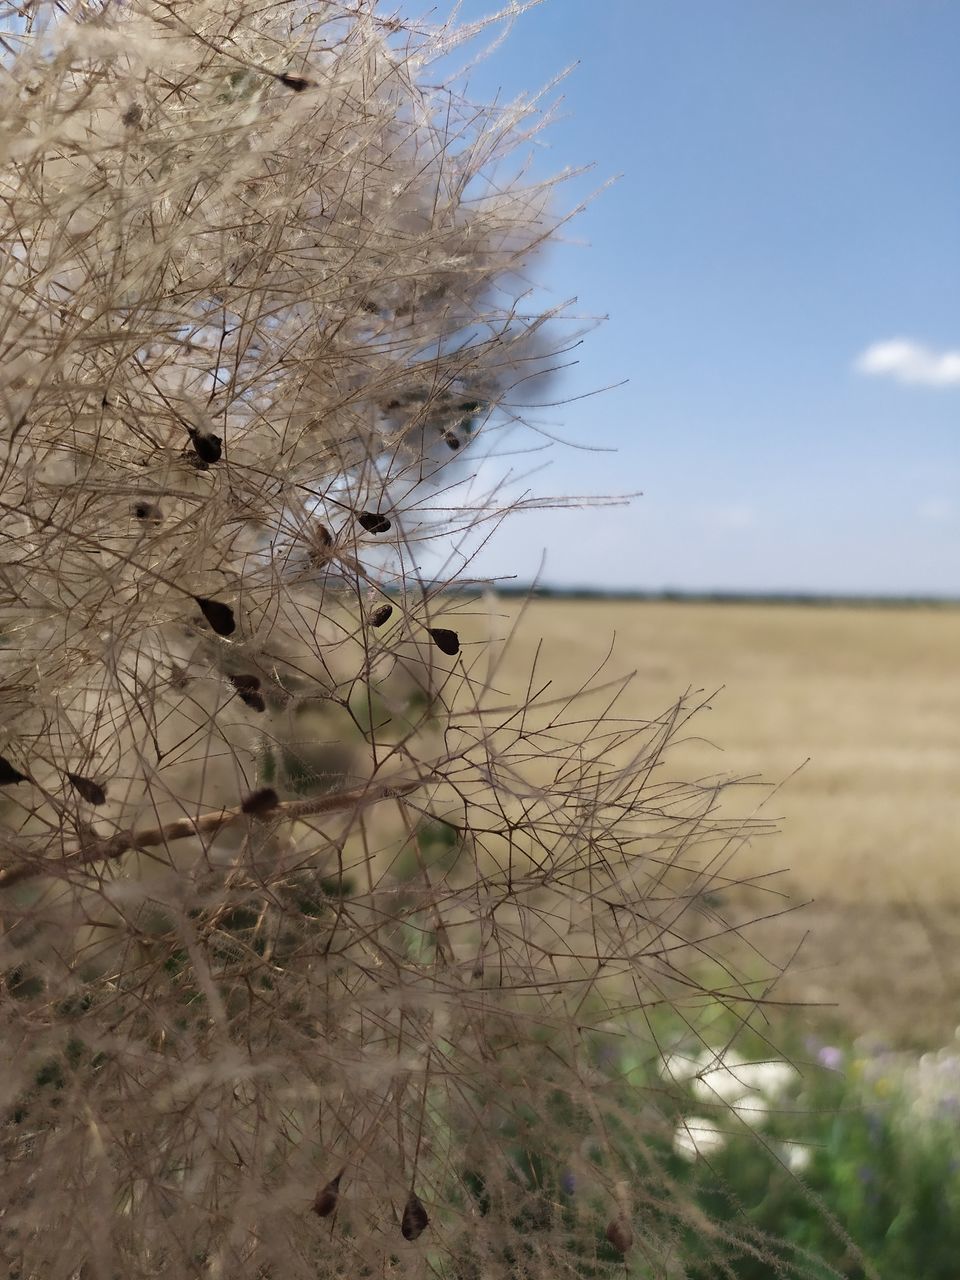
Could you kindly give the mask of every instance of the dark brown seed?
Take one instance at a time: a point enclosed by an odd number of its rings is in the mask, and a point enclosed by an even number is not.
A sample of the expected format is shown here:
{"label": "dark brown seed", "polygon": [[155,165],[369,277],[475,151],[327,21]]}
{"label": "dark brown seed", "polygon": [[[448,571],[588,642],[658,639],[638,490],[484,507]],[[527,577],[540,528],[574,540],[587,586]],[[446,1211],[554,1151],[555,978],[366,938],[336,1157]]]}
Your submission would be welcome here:
{"label": "dark brown seed", "polygon": [[276,77],[284,86],[289,88],[295,92],[301,92],[312,86],[312,82],[305,78],[300,76],[296,76],[283,73]]}
{"label": "dark brown seed", "polygon": [[121,118],[123,125],[130,127],[136,126],[142,118],[143,110],[139,103],[133,103],[126,109]]}
{"label": "dark brown seed", "polygon": [[67,778],[84,800],[93,805],[99,806],[105,803],[107,798],[105,788],[93,780],[67,771]]}
{"label": "dark brown seed", "polygon": [[389,604],[381,604],[372,610],[368,616],[368,622],[371,627],[379,627],[389,620],[393,613],[393,606]]}
{"label": "dark brown seed", "polygon": [[276,808],[279,803],[278,795],[273,788],[268,787],[257,790],[246,797],[242,803],[241,808],[242,812],[249,815],[258,816],[269,812]]}
{"label": "dark brown seed", "polygon": [[324,1218],[330,1215],[337,1207],[339,1196],[339,1187],[343,1172],[343,1170],[319,1190],[312,1206],[313,1210],[319,1217]]}
{"label": "dark brown seed", "polygon": [[229,676],[230,681],[239,692],[251,692],[258,691],[261,686],[261,682],[257,676],[249,674],[233,674]]}
{"label": "dark brown seed", "polygon": [[445,431],[442,437],[444,441],[452,451],[456,451],[460,449],[461,445],[460,439],[451,431]]}
{"label": "dark brown seed", "polygon": [[328,529],[322,523],[314,522],[305,530],[305,539],[309,552],[310,560],[314,567],[321,568],[330,561],[334,540]]}
{"label": "dark brown seed", "polygon": [[209,464],[218,462],[222,455],[222,438],[214,434],[203,434],[191,428],[188,428],[195,452],[202,461]]}
{"label": "dark brown seed", "polygon": [[608,1223],[605,1233],[606,1238],[610,1243],[621,1255],[625,1255],[631,1247],[633,1242],[633,1232],[630,1223],[622,1216],[617,1216]]}
{"label": "dark brown seed", "polygon": [[133,509],[133,513],[137,519],[159,522],[163,519],[162,514],[159,507],[148,502],[137,502]]}
{"label": "dark brown seed", "polygon": [[236,629],[234,613],[230,606],[208,598],[193,596],[195,600],[211,627],[218,635],[225,636],[233,634]]}
{"label": "dark brown seed", "polygon": [[443,653],[449,656],[456,656],[460,650],[459,638],[457,632],[444,628],[429,628],[429,634],[436,645]]}
{"label": "dark brown seed", "polygon": [[410,1242],[417,1239],[429,1223],[429,1219],[423,1204],[415,1193],[410,1191],[403,1213],[401,1223],[401,1231],[404,1238]]}
{"label": "dark brown seed", "polygon": [[357,517],[358,523],[367,531],[374,534],[387,532],[391,527],[391,521],[378,513],[363,511]]}
{"label": "dark brown seed", "polygon": [[4,757],[0,756],[0,785],[10,785],[19,783],[25,781],[30,781],[29,777],[18,770]]}

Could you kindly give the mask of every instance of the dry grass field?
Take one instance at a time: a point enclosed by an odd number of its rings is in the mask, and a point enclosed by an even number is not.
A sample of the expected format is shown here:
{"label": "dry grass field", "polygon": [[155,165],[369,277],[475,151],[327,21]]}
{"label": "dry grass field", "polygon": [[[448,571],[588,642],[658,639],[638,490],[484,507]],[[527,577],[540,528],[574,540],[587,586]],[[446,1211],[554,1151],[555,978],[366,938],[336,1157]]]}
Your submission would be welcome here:
{"label": "dry grass field", "polygon": [[496,635],[511,634],[494,681],[507,695],[522,697],[540,641],[537,686],[552,678],[557,692],[568,692],[609,656],[603,677],[636,673],[621,698],[620,715],[655,717],[682,695],[709,705],[689,722],[662,769],[681,778],[728,774],[782,784],[778,789],[752,786],[734,793],[744,814],[762,805],[759,814],[778,819],[779,831],[742,851],[736,869],[741,875],[784,869],[778,881],[794,901],[812,904],[768,926],[781,934],[808,935],[787,988],[802,998],[836,1005],[843,1018],[908,1039],[939,1035],[960,1021],[960,609],[541,600],[526,604],[511,599],[493,604],[490,623]]}

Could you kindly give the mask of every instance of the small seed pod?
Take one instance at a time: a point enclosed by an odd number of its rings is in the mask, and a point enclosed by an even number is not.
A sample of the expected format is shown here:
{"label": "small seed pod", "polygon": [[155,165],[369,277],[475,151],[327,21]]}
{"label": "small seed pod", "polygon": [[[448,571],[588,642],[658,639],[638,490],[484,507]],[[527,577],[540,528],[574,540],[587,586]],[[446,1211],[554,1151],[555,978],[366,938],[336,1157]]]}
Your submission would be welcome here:
{"label": "small seed pod", "polygon": [[133,514],[138,519],[151,522],[160,522],[163,518],[159,507],[149,502],[142,501],[136,503],[133,508]]}
{"label": "small seed pod", "polygon": [[450,657],[459,654],[460,646],[458,633],[450,629],[444,628],[428,628],[429,633],[433,641],[442,652]]}
{"label": "small seed pod", "polygon": [[260,691],[261,683],[257,676],[246,674],[229,675],[230,680],[244,703],[258,712],[263,712],[266,708],[266,703]]}
{"label": "small seed pod", "polygon": [[633,1230],[628,1220],[623,1215],[619,1215],[610,1220],[605,1231],[605,1236],[607,1240],[621,1255],[625,1255],[631,1247],[633,1242]]}
{"label": "small seed pod", "polygon": [[122,124],[129,128],[135,127],[140,123],[143,113],[143,107],[138,103],[134,102],[126,109],[121,117]]}
{"label": "small seed pod", "polygon": [[389,519],[377,513],[366,511],[357,514],[357,519],[362,528],[368,532],[376,534],[388,532],[391,527],[391,523]]}
{"label": "small seed pod", "polygon": [[11,785],[30,780],[29,776],[22,773],[18,770],[4,757],[0,755],[0,785]]}
{"label": "small seed pod", "polygon": [[279,798],[274,788],[266,787],[254,791],[243,800],[241,807],[243,813],[252,816],[261,816],[270,812],[279,805]]}
{"label": "small seed pod", "polygon": [[237,628],[233,611],[229,606],[217,601],[205,597],[193,596],[194,599],[212,628],[218,635],[225,636],[232,635]]}
{"label": "small seed pod", "polygon": [[309,551],[309,557],[313,566],[318,568],[329,562],[334,544],[334,539],[326,526],[319,522],[311,521],[304,531],[304,538]]}
{"label": "small seed pod", "polygon": [[389,604],[385,603],[373,609],[368,616],[367,620],[369,625],[375,628],[381,626],[389,620],[393,613],[393,606]]}
{"label": "small seed pod", "polygon": [[443,433],[442,438],[449,448],[453,451],[458,451],[461,447],[461,441],[454,432],[448,430]]}
{"label": "small seed pod", "polygon": [[411,1190],[408,1196],[401,1220],[401,1231],[405,1240],[412,1241],[418,1238],[429,1223],[429,1219],[426,1211],[418,1196]]}
{"label": "small seed pod", "polygon": [[330,1216],[337,1206],[339,1198],[339,1186],[344,1170],[338,1174],[320,1189],[312,1205],[313,1212],[322,1218]]}
{"label": "small seed pod", "polygon": [[333,546],[334,540],[329,530],[321,522],[316,522],[310,526],[311,534],[317,545],[325,549],[329,549]]}
{"label": "small seed pod", "polygon": [[98,806],[104,804],[107,798],[105,788],[93,780],[67,771],[67,778],[84,800],[93,805]]}
{"label": "small seed pod", "polygon": [[312,86],[312,82],[303,77],[281,73],[276,76],[276,79],[286,87],[298,93],[303,91]]}
{"label": "small seed pod", "polygon": [[202,461],[209,464],[218,462],[222,455],[222,438],[214,434],[203,434],[192,428],[188,429],[195,452]]}

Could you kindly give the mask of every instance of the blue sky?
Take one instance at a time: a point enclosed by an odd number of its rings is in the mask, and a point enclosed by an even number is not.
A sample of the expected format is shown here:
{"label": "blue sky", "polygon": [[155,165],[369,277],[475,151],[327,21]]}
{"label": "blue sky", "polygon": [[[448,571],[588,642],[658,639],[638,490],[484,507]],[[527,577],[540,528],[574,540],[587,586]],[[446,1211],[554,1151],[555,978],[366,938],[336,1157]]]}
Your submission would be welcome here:
{"label": "blue sky", "polygon": [[[562,436],[603,452],[557,448],[528,485],[541,494],[644,492],[628,508],[528,514],[509,519],[472,566],[479,574],[534,578],[553,584],[611,587],[960,594],[960,252],[960,169],[956,157],[960,99],[960,5],[950,0],[549,0],[518,20],[505,46],[471,73],[469,91],[476,99],[530,93],[572,62],[579,64],[562,86],[562,117],[544,136],[539,173],[593,162],[593,172],[569,185],[571,202],[613,175],[623,175],[569,230],[583,244],[558,247],[540,264],[539,277],[557,301],[576,295],[578,313],[610,317],[588,338],[554,398],[575,396],[629,378],[628,385],[542,414]],[[486,462],[483,478],[543,465],[540,455]],[[480,17],[495,6],[465,0],[463,17]]]}

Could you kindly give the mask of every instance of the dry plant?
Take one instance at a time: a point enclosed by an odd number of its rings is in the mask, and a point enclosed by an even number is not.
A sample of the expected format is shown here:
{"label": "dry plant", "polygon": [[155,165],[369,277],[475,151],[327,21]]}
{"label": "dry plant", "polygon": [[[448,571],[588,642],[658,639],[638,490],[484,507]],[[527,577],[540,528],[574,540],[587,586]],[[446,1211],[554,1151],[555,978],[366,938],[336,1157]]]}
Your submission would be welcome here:
{"label": "dry plant", "polygon": [[718,1007],[755,1022],[770,988],[711,892],[732,881],[731,855],[761,825],[717,816],[718,787],[664,782],[664,754],[690,711],[681,705],[645,724],[619,718],[614,684],[601,713],[577,710],[598,679],[562,699],[532,683],[521,706],[501,705],[482,608],[417,571],[423,549],[505,514],[495,497],[466,500],[463,470],[485,436],[517,417],[518,392],[560,359],[546,315],[525,314],[527,266],[561,225],[552,190],[510,159],[543,122],[538,103],[480,108],[431,78],[480,29],[410,24],[362,0],[259,4],[243,0],[106,0],[102,5],[29,3],[4,9],[0,107],[0,681],[0,1046],[0,1252],[16,1278],[441,1276],[682,1275],[691,1237],[730,1275],[738,1254],[766,1256],[749,1224],[712,1225],[670,1175],[667,1090],[631,1088],[602,1068],[602,1045],[633,1036],[657,1069],[663,1013],[697,1040]]}

